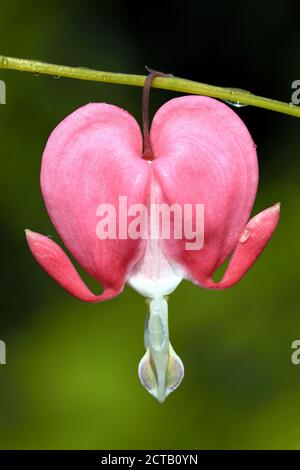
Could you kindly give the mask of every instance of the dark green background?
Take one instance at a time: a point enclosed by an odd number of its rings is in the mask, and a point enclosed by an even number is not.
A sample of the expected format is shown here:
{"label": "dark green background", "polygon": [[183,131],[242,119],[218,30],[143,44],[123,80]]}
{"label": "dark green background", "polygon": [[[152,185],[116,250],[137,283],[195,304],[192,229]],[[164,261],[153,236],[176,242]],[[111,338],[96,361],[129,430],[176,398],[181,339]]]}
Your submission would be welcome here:
{"label": "dark green background", "polygon": [[[146,308],[143,298],[128,288],[116,299],[102,304],[90,305],[78,302],[67,294],[41,270],[28,251],[23,230],[27,228],[57,237],[45,210],[39,188],[39,175],[41,155],[49,133],[60,120],[81,105],[93,101],[105,101],[124,107],[140,121],[141,89],[40,76],[10,71],[0,71],[0,78],[7,84],[7,105],[0,105],[0,143],[1,173],[0,187],[1,291],[0,338],[7,343],[7,365],[0,366],[0,448],[72,448],[175,449],[300,448],[300,366],[291,365],[291,342],[300,338],[299,161],[300,120],[267,111],[248,107],[236,110],[248,126],[258,146],[261,175],[254,213],[281,200],[282,216],[276,234],[258,262],[236,287],[222,292],[205,291],[185,281],[171,296],[169,304],[172,343],[187,367],[183,385],[161,406],[143,389],[137,378],[137,364],[143,353],[143,327]],[[144,65],[198,81],[249,89],[256,93],[290,102],[292,81],[300,78],[299,47],[300,43],[299,8],[290,1],[165,2],[141,2],[139,8],[128,1],[67,2],[53,1],[45,3],[30,0],[1,2],[0,52],[7,55],[120,72],[143,73]],[[155,90],[151,93],[153,110],[176,94]]]}

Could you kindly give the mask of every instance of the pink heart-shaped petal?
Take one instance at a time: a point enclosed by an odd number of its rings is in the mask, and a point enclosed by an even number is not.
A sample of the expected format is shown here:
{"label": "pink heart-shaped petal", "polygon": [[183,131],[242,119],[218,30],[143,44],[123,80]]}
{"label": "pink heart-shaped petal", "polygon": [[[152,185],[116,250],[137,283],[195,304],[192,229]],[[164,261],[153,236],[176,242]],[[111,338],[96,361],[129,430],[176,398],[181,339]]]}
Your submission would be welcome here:
{"label": "pink heart-shaped petal", "polygon": [[87,105],[73,112],[56,127],[50,136],[43,155],[41,175],[41,187],[47,209],[52,221],[65,245],[83,268],[105,287],[119,291],[123,285],[128,271],[142,252],[143,240],[119,239],[100,239],[95,232],[100,219],[97,210],[100,204],[110,204],[116,208],[116,230],[118,230],[119,210],[119,195],[127,196],[128,205],[135,203],[146,203],[149,183],[149,164],[141,159],[142,147],[142,137],[138,124],[129,113],[115,106],[101,103]]}
{"label": "pink heart-shaped petal", "polygon": [[[161,201],[171,205],[178,202],[183,208],[185,204],[203,204],[204,212],[204,244],[201,250],[186,250],[186,243],[190,241],[184,236],[179,240],[164,240],[164,249],[167,256],[185,269],[188,277],[200,283],[204,282],[226,258],[234,248],[241,232],[248,220],[257,190],[258,174],[256,147],[246,127],[237,114],[224,104],[211,98],[195,96],[184,96],[170,101],[161,107],[154,117],[151,130],[151,140],[155,158],[153,163],[154,175],[161,189]],[[194,210],[192,220],[194,228],[196,223]]]}

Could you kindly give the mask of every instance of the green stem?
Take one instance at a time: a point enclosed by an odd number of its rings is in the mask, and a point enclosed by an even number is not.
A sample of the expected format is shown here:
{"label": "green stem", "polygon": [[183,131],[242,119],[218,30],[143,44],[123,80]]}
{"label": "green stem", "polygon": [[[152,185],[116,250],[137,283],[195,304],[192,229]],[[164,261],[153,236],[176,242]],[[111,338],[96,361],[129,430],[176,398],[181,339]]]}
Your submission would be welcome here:
{"label": "green stem", "polygon": [[[200,83],[176,77],[155,77],[152,87],[157,88],[192,94],[204,95],[242,104],[255,106],[297,117],[300,117],[300,107],[290,103],[286,103],[255,95],[245,90],[234,88],[227,88]],[[86,68],[77,67],[73,67],[51,64],[34,60],[30,60],[8,57],[0,55],[0,69],[15,70],[84,80],[143,87],[146,76],[99,71]]]}

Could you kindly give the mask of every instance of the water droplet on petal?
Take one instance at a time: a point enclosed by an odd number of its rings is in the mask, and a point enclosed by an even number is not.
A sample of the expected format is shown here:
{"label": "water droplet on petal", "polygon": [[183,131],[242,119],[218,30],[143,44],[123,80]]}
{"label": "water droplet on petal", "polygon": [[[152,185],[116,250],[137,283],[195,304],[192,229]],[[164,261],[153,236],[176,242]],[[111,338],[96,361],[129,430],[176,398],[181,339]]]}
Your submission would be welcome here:
{"label": "water droplet on petal", "polygon": [[245,229],[239,240],[241,242],[239,243],[244,243],[248,240],[251,235],[251,231],[247,229]]}

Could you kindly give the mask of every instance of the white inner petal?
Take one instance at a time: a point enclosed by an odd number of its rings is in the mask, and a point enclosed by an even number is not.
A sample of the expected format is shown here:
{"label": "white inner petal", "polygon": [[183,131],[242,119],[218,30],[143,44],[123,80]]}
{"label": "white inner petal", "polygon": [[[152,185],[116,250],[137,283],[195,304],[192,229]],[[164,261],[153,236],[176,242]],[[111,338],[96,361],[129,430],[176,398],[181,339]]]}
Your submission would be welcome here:
{"label": "white inner petal", "polygon": [[159,189],[153,177],[152,178],[149,213],[149,227],[144,254],[132,269],[130,273],[127,281],[129,285],[142,295],[148,298],[153,298],[162,297],[173,292],[182,280],[184,276],[180,269],[167,259],[163,251],[162,245],[162,241],[160,237],[159,214],[156,210],[152,210],[153,204],[157,204],[157,197]]}

